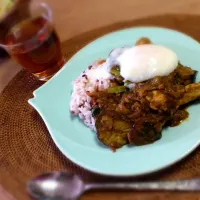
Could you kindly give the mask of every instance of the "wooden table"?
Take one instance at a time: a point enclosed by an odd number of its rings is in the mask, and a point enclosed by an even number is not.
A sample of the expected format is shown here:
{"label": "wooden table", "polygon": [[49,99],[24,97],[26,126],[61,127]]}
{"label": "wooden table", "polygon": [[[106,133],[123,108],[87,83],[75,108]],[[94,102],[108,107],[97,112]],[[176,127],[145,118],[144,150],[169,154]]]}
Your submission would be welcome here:
{"label": "wooden table", "polygon": [[[103,26],[117,22],[122,21],[140,18],[158,14],[175,13],[198,14],[200,13],[200,1],[198,0],[153,0],[94,0],[46,0],[47,3],[51,6],[53,10],[54,18],[55,25],[62,41],[63,41],[81,33]],[[4,61],[0,61],[0,93],[12,78],[21,68],[20,66],[16,64],[13,60],[8,60]],[[104,199],[127,200],[132,199],[131,194],[121,193],[116,194],[114,193],[109,193]],[[0,199],[3,200],[13,200],[13,199],[0,185]],[[90,199],[92,200],[97,199],[101,199],[101,197],[99,198],[97,193],[93,195],[86,196],[82,199]],[[200,200],[200,197],[197,195],[195,199]],[[187,195],[185,195],[183,199],[187,199]],[[179,200],[175,194],[174,198]],[[35,1],[41,1],[39,0],[32,0]],[[149,200],[148,196],[145,197]],[[157,199],[160,199],[159,195]]]}

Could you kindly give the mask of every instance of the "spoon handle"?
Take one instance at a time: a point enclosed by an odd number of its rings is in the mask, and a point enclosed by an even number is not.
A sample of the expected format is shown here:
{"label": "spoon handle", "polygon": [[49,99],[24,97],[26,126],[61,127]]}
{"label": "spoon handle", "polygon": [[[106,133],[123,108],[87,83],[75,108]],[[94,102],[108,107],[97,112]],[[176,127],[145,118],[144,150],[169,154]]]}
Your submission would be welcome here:
{"label": "spoon handle", "polygon": [[200,179],[190,179],[192,180],[188,180],[170,181],[164,181],[146,182],[142,182],[116,183],[99,183],[89,184],[85,185],[85,191],[91,190],[94,189],[112,189],[131,190],[153,190],[172,191],[200,191]]}

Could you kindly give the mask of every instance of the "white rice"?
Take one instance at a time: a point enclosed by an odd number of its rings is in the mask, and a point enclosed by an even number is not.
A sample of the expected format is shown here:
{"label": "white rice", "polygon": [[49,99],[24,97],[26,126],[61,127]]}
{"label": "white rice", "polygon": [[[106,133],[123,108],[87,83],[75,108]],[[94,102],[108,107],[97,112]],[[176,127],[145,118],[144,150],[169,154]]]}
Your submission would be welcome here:
{"label": "white rice", "polygon": [[101,64],[101,59],[100,61],[96,61],[93,65],[80,74],[80,75],[77,79],[73,81],[73,90],[70,103],[70,109],[72,113],[79,116],[79,117],[90,129],[95,130],[95,122],[91,112],[91,99],[87,94],[87,92],[91,92],[95,91],[98,86],[98,88],[99,92],[108,88],[110,84],[110,81],[112,78],[111,74],[107,72],[105,63]]}

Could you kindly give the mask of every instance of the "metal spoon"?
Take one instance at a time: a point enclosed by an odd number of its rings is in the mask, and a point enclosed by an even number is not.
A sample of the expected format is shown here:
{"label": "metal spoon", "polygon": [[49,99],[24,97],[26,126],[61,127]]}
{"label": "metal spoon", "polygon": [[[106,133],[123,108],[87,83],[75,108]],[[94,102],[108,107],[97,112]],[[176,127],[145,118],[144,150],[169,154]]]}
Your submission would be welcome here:
{"label": "metal spoon", "polygon": [[183,180],[173,181],[164,181],[146,182],[112,183],[92,183],[88,184],[84,183],[82,179],[77,175],[72,174],[64,172],[54,172],[50,173],[46,173],[35,178],[28,182],[27,186],[28,192],[33,198],[40,200],[73,200],[79,197],[85,192],[89,190],[96,189],[112,189],[133,190],[147,190],[182,191],[200,191],[200,179]]}

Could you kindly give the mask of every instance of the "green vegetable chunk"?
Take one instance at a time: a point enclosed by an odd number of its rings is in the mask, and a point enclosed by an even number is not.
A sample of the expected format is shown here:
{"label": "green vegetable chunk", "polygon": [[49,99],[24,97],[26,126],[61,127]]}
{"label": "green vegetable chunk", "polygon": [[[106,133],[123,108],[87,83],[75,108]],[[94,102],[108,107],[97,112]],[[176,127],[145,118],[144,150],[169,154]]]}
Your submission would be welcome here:
{"label": "green vegetable chunk", "polygon": [[113,75],[118,76],[120,76],[120,72],[119,69],[111,69],[110,73]]}
{"label": "green vegetable chunk", "polygon": [[125,92],[127,90],[125,86],[112,86],[114,87],[109,87],[108,89],[108,93],[118,93]]}

